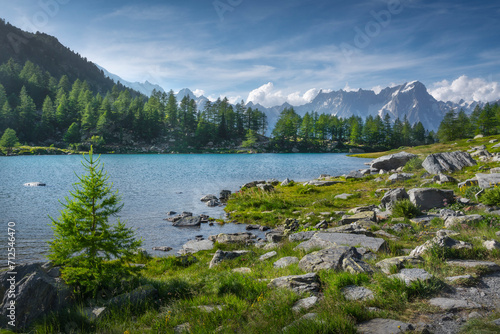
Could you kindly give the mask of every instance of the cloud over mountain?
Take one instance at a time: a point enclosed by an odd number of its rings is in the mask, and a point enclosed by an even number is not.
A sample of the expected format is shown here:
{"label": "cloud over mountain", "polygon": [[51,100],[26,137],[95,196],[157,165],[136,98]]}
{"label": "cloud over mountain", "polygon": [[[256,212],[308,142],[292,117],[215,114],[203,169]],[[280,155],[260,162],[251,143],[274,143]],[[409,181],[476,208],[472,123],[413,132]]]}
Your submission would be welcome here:
{"label": "cloud over mountain", "polygon": [[435,83],[432,88],[429,89],[429,93],[438,101],[451,101],[457,103],[461,100],[478,102],[481,101],[486,102],[498,100],[500,99],[500,86],[498,82],[487,80],[480,78],[470,78],[464,75],[463,75],[451,82],[445,80]]}

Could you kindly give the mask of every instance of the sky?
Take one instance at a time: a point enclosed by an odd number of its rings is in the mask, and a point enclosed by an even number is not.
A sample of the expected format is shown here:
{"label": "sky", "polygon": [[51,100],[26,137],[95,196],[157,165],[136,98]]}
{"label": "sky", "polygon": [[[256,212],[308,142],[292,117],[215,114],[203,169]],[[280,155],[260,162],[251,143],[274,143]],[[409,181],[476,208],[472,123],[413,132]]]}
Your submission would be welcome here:
{"label": "sky", "polygon": [[288,102],[294,105],[301,105],[313,99],[319,91],[371,89],[376,91],[415,80],[422,81],[436,99],[446,101],[492,101],[500,99],[500,2],[496,0],[467,1],[463,0],[434,1],[428,0],[314,0],[150,0],[136,1],[124,0],[88,1],[66,0],[0,0],[0,17],[14,25],[28,31],[40,31],[57,37],[61,43],[88,59],[126,80],[160,84],[166,91],[187,88],[211,98],[228,97],[231,102],[252,101],[268,107]]}

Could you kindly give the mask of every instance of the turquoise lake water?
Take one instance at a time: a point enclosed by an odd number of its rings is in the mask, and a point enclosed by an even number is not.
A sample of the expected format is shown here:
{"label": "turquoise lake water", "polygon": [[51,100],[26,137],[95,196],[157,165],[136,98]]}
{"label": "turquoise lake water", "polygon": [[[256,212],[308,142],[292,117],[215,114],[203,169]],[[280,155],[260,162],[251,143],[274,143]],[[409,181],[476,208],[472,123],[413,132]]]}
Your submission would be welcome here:
{"label": "turquoise lake water", "polygon": [[[305,181],[317,178],[320,174],[341,175],[355,169],[362,169],[369,159],[352,158],[342,154],[255,154],[249,155],[181,154],[177,155],[102,155],[101,159],[113,185],[113,189],[118,190],[124,204],[119,218],[135,230],[137,235],[144,240],[143,248],[156,255],[174,254],[187,241],[198,235],[208,236],[213,234],[245,231],[245,225],[231,224],[210,226],[204,224],[199,228],[176,228],[164,219],[168,211],[189,211],[196,215],[205,214],[215,218],[223,218],[223,208],[209,208],[199,199],[206,194],[217,194],[224,189],[236,191],[245,183],[255,180],[268,180],[273,178],[281,181],[288,177],[296,181]],[[43,260],[48,247],[46,242],[52,238],[49,215],[57,218],[62,207],[58,200],[63,201],[77,180],[77,175],[83,174],[82,157],[77,155],[64,156],[34,156],[0,157],[0,267],[6,265],[7,234],[8,222],[16,222],[16,262],[21,263]],[[168,253],[152,252],[153,246],[169,246],[175,249]],[[44,182],[46,187],[27,187],[22,185],[28,182]]]}

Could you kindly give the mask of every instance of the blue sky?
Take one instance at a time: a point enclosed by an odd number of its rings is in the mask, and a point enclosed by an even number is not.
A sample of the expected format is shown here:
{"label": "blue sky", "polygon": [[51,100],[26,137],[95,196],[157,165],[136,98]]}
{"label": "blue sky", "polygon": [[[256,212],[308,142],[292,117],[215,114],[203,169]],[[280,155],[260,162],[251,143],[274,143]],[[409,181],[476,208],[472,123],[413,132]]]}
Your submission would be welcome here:
{"label": "blue sky", "polygon": [[423,82],[435,97],[442,100],[500,100],[500,31],[499,27],[500,5],[498,1],[357,0],[352,1],[322,0],[311,1],[293,0],[193,0],[133,1],[21,0],[11,1],[0,0],[1,16],[12,24],[30,31],[41,31],[55,36],[65,45],[103,67],[129,81],[149,81],[175,91],[186,87],[210,97],[227,96],[233,101],[250,100],[269,106],[283,103],[302,104],[313,98],[320,89],[329,90],[377,89],[415,80]]}

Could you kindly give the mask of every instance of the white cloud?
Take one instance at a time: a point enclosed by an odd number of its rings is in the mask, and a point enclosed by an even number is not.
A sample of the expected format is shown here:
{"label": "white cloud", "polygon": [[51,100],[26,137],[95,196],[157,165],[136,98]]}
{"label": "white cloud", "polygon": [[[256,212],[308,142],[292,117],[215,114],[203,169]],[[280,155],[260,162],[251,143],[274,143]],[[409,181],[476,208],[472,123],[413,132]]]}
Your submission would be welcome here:
{"label": "white cloud", "polygon": [[[314,88],[310,89],[303,94],[299,91],[293,92],[288,94],[284,93],[280,90],[275,90],[274,86],[272,82],[268,82],[268,83],[250,92],[247,99],[247,103],[252,102],[260,104],[266,107],[271,107],[281,105],[286,102],[290,103],[292,105],[297,106],[305,104],[310,102],[317,96],[321,89]],[[324,92],[328,92],[328,90],[324,90]]]}
{"label": "white cloud", "polygon": [[354,89],[349,86],[348,82],[346,82],[346,84],[344,88],[343,89],[344,91],[349,92],[356,92],[360,90],[358,89]]}
{"label": "white cloud", "polygon": [[457,103],[461,100],[470,101],[477,101],[488,102],[495,101],[500,99],[500,86],[498,82],[488,81],[481,78],[470,78],[464,75],[451,82],[444,80],[433,84],[433,88],[429,89],[429,93],[438,100],[443,101],[451,101]]}
{"label": "white cloud", "polygon": [[193,94],[197,97],[201,97],[199,96],[205,95],[205,91],[200,89],[197,89],[193,91]]}

